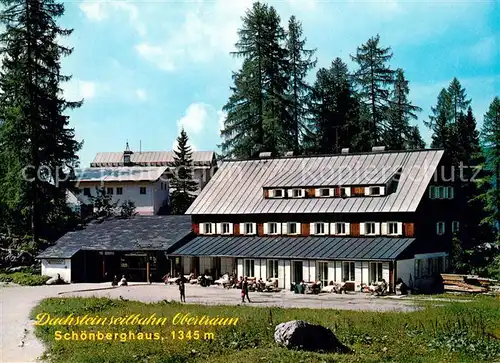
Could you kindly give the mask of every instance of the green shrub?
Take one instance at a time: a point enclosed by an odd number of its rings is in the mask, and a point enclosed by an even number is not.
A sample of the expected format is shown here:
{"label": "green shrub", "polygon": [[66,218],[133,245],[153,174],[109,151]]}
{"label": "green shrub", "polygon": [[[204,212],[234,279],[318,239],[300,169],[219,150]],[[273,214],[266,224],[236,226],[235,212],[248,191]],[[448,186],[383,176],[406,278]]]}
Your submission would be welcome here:
{"label": "green shrub", "polygon": [[50,278],[49,276],[45,276],[24,272],[16,272],[12,273],[0,273],[0,282],[12,282],[21,285],[29,286],[33,286],[44,285]]}

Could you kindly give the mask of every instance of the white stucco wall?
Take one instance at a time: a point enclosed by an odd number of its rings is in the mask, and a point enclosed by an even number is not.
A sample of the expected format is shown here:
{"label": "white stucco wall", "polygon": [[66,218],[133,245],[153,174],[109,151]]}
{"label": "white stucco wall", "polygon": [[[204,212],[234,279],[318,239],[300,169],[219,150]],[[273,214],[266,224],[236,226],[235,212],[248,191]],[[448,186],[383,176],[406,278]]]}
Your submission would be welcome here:
{"label": "white stucco wall", "polygon": [[71,259],[41,259],[41,275],[48,276],[55,277],[58,273],[62,279],[67,282],[71,282]]}
{"label": "white stucco wall", "polygon": [[[78,197],[85,203],[91,203],[88,197],[83,195],[83,188],[90,188],[91,195],[95,197],[97,195],[96,191],[96,187],[113,188],[112,202],[117,202],[120,204],[127,200],[132,200],[135,204],[137,213],[146,215],[151,214],[157,214],[159,209],[164,201],[168,199],[169,192],[168,187],[168,182],[160,180],[156,182],[141,182],[127,183],[111,182],[102,184],[99,182],[80,182],[78,186],[82,192]],[[116,194],[116,187],[120,187],[124,190],[120,196]],[[146,194],[140,194],[140,187],[146,187]],[[164,183],[164,189],[161,188],[161,183]]]}

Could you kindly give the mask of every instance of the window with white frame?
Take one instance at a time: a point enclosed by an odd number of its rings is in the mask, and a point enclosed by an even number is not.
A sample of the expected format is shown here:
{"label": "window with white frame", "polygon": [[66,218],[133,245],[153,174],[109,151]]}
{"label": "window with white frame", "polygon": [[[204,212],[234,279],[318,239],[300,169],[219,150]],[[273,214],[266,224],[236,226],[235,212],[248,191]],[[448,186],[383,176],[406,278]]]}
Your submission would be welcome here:
{"label": "window with white frame", "polygon": [[270,222],[268,223],[267,224],[267,233],[270,234],[278,234],[279,232],[278,227],[278,223],[274,222]]}
{"label": "window with white frame", "polygon": [[459,221],[453,221],[452,224],[452,232],[455,233],[459,231]]}
{"label": "window with white frame", "polygon": [[116,194],[118,195],[122,195],[123,193],[123,187],[117,187],[116,190]]}
{"label": "window with white frame", "polygon": [[343,271],[342,275],[343,281],[347,281],[345,282],[351,281],[355,281],[355,263],[353,262],[343,262]]}
{"label": "window with white frame", "polygon": [[331,192],[330,188],[321,188],[319,194],[322,197],[329,197],[331,196]]}
{"label": "window with white frame", "polygon": [[445,232],[445,223],[443,222],[437,222],[436,227],[436,233],[439,235],[443,235]]}
{"label": "window with white frame", "polygon": [[376,223],[374,222],[365,222],[364,225],[365,231],[364,231],[366,235],[374,235],[377,233],[376,228]]}
{"label": "window with white frame", "polygon": [[381,282],[383,278],[383,263],[381,262],[371,262],[370,265],[370,282]]}
{"label": "window with white frame", "polygon": [[221,233],[224,234],[229,234],[231,233],[230,224],[231,223],[221,223]]}
{"label": "window with white frame", "polygon": [[255,261],[251,259],[248,259],[244,261],[244,276],[251,277],[255,277]]}
{"label": "window with white frame", "polygon": [[293,198],[303,198],[305,194],[303,189],[292,189],[291,191],[291,195],[289,195]]}
{"label": "window with white frame", "polygon": [[268,280],[270,278],[278,278],[278,260],[268,260],[267,276]]}
{"label": "window with white frame", "polygon": [[285,194],[283,189],[272,189],[274,190],[270,190],[269,193],[270,198],[284,198]]}
{"label": "window with white frame", "polygon": [[213,234],[214,232],[212,228],[212,223],[202,223],[202,234]]}
{"label": "window with white frame", "polygon": [[346,223],[342,222],[339,222],[335,223],[335,234],[340,235],[345,235],[347,234]]}
{"label": "window with white frame", "polygon": [[382,194],[381,191],[381,187],[377,186],[372,186],[374,187],[369,187],[369,195],[372,196],[378,196]]}
{"label": "window with white frame", "polygon": [[300,223],[293,222],[289,222],[288,224],[287,222],[287,234],[299,234],[300,232]]}
{"label": "window with white frame", "polygon": [[254,223],[244,223],[244,234],[255,234],[255,232]]}
{"label": "window with white frame", "polygon": [[321,222],[317,222],[312,224],[312,234],[319,235],[323,235],[327,233],[327,230],[326,223]]}
{"label": "window with white frame", "polygon": [[400,232],[398,226],[398,222],[388,222],[387,225],[387,234],[390,235],[396,235],[400,234]]}

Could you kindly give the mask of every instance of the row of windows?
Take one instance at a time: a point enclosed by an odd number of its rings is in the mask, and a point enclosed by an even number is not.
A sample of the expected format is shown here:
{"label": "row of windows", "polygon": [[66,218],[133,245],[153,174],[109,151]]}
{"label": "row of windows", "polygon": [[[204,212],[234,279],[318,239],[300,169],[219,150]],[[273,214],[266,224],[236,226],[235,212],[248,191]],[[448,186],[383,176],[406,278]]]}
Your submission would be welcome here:
{"label": "row of windows", "polygon": [[[436,227],[436,232],[438,235],[442,235],[445,234],[446,230],[445,226],[445,222],[437,222]],[[452,221],[451,228],[452,233],[455,233],[459,231],[459,222],[457,221]]]}
{"label": "row of windows", "polygon": [[[116,188],[116,195],[122,195],[123,193],[123,187],[117,187],[115,188],[111,187],[107,187],[105,190],[106,194],[111,195],[113,195]],[[83,188],[83,195],[91,197],[91,188]],[[146,187],[139,187],[139,190],[140,194],[146,194]]]}
{"label": "row of windows", "polygon": [[[324,286],[328,286],[329,281],[333,280],[333,276],[329,276],[328,269],[328,262],[324,261],[317,261],[316,280],[321,281]],[[369,280],[373,282],[381,282],[383,279],[383,262],[371,262],[369,265]],[[347,261],[343,261],[341,271],[342,274],[341,279],[347,282],[355,282],[355,262]],[[267,279],[274,278],[278,278],[279,274],[279,260],[267,260],[266,267],[266,275]],[[243,272],[244,276],[255,277],[255,260],[251,259],[244,259]]]}
{"label": "row of windows", "polygon": [[454,197],[454,188],[450,186],[430,186],[429,189],[429,198],[432,199],[453,199]]}
{"label": "row of windows", "polygon": [[[381,223],[375,222],[360,223],[360,235],[403,235],[402,222],[385,222]],[[310,224],[310,228],[309,233],[313,235],[350,235],[350,223],[344,222],[327,223],[325,222],[315,222]],[[280,223],[276,222],[268,222],[263,224],[263,233],[266,235],[294,235],[301,234],[301,223],[295,222]],[[233,223],[201,223],[199,234],[233,234]],[[257,223],[240,223],[240,234],[249,235],[255,235],[257,232]]]}
{"label": "row of windows", "polygon": [[[290,198],[306,198],[306,189],[300,188],[293,188],[291,189],[270,189],[268,193],[269,198],[279,199],[287,197]],[[314,190],[315,197],[350,197],[352,194],[352,187],[341,187],[339,188],[318,188]],[[384,195],[385,187],[377,186],[372,186],[370,187],[361,187],[357,189],[362,189],[361,196],[379,196]]]}

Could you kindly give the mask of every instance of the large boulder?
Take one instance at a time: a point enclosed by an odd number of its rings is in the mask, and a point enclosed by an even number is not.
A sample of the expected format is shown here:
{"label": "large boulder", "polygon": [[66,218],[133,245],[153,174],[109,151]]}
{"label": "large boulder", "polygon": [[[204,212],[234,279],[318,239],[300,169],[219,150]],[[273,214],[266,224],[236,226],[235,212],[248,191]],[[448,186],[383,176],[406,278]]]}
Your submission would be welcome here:
{"label": "large boulder", "polygon": [[301,320],[295,320],[283,323],[276,326],[274,336],[277,343],[282,346],[292,349],[298,349],[312,351],[322,351],[329,352],[346,353],[350,352],[350,349],[341,343],[336,337],[331,330],[322,326],[310,324]]}

